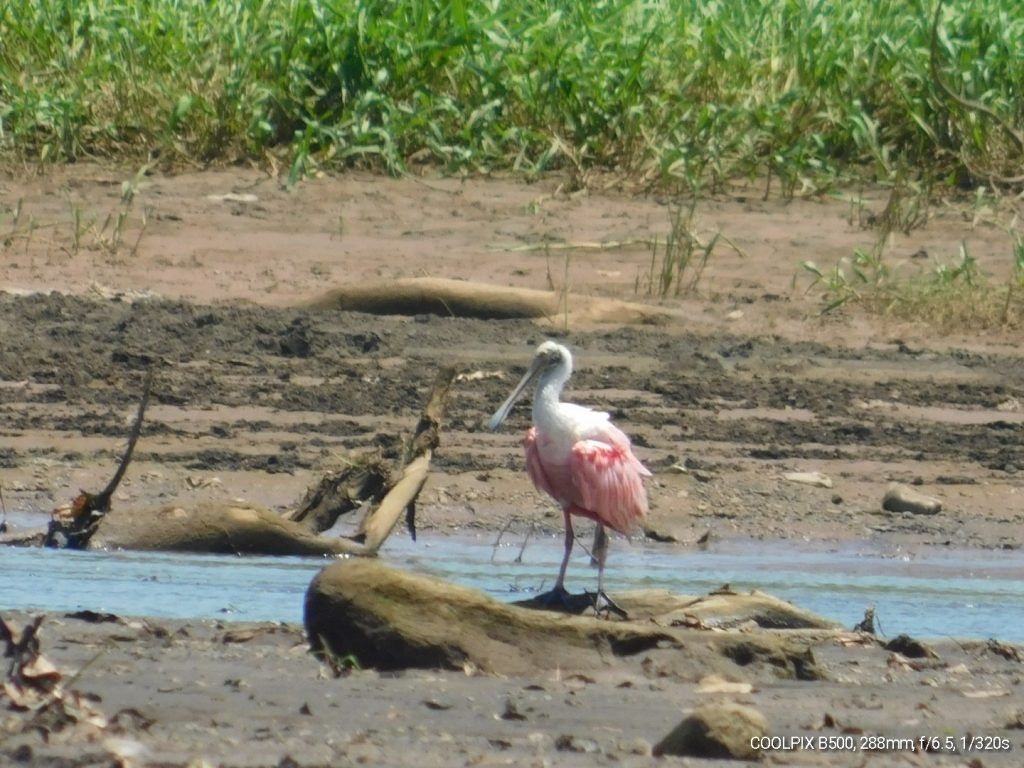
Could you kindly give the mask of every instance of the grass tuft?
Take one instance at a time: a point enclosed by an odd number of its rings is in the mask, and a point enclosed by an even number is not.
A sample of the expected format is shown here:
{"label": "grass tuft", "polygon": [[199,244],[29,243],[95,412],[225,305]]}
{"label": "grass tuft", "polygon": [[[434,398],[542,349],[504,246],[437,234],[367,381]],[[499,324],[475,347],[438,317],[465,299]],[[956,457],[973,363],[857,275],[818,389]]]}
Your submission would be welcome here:
{"label": "grass tuft", "polygon": [[1024,236],[1012,229],[1013,267],[1009,278],[1004,283],[996,283],[984,273],[964,242],[960,246],[957,260],[939,263],[929,270],[895,268],[885,261],[881,244],[870,250],[856,250],[852,258],[843,260],[830,270],[823,270],[811,261],[803,262],[802,267],[813,278],[808,290],[822,290],[822,314],[830,314],[847,305],[856,305],[875,315],[899,320],[921,322],[948,331],[961,330],[1018,329],[1024,327]]}
{"label": "grass tuft", "polygon": [[[650,266],[646,278],[646,295],[665,298],[671,295],[678,296],[694,292],[720,240],[726,243],[742,256],[743,252],[730,240],[719,232],[712,233],[705,239],[698,233],[695,213],[697,201],[694,197],[688,205],[680,204],[670,209],[670,229],[664,240],[660,241],[656,238],[650,241],[651,257]],[[639,293],[643,281],[638,270],[633,292]]]}

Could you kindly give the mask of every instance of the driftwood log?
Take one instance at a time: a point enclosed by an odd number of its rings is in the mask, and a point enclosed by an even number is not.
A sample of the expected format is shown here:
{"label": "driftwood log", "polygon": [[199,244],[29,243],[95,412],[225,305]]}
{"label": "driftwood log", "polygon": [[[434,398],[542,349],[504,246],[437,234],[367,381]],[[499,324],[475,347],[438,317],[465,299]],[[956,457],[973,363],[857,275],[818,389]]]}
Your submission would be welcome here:
{"label": "driftwood log", "polygon": [[[433,453],[439,443],[440,425],[455,374],[453,367],[440,371],[428,402],[396,469],[379,457],[369,456],[353,462],[342,471],[327,475],[308,491],[296,509],[283,515],[255,504],[231,502],[174,503],[154,508],[110,510],[110,499],[126,469],[139,434],[149,392],[148,381],[127,449],[111,483],[101,494],[81,493],[74,503],[57,511],[45,537],[11,539],[6,543],[37,544],[66,548],[91,549],[120,548],[124,549],[218,553],[286,555],[374,555],[403,518],[415,533],[415,502],[426,480]],[[355,536],[331,538],[320,536],[342,516],[368,505],[369,509]]]}
{"label": "driftwood log", "polygon": [[[348,560],[329,565],[314,578],[306,594],[304,622],[311,649],[328,664],[347,657],[364,666],[390,670],[410,667],[471,668],[495,674],[525,674],[541,669],[568,671],[608,669],[646,656],[664,667],[666,674],[702,676],[712,672],[727,674],[741,667],[762,667],[770,676],[806,679],[816,676],[811,645],[844,634],[837,624],[760,593],[746,595],[724,592],[705,598],[681,597],[658,591],[616,594],[612,598],[633,617],[628,621],[612,621],[589,616],[577,616],[502,603],[478,591],[430,577],[400,571],[371,560]],[[712,625],[764,624],[795,627],[785,631],[708,631]]]}
{"label": "driftwood log", "polygon": [[86,545],[88,549],[118,549],[236,554],[303,555],[373,554],[364,544],[343,538],[333,539],[316,535],[303,525],[286,519],[276,512],[260,506],[207,501],[184,506],[166,505],[161,507],[119,511],[106,516]]}
{"label": "driftwood log", "polygon": [[672,317],[671,311],[642,304],[576,294],[502,286],[451,279],[425,277],[340,287],[327,292],[308,303],[306,308],[356,311],[377,314],[413,315],[432,314],[446,316],[497,319],[525,318],[549,324],[561,323],[566,320],[634,324],[656,324],[665,322]]}

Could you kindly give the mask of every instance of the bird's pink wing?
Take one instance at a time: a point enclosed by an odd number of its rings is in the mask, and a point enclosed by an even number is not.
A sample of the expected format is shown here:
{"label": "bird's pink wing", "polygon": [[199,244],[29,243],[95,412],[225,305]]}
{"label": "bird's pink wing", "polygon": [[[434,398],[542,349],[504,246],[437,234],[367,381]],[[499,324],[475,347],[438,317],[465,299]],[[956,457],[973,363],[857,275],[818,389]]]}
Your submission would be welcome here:
{"label": "bird's pink wing", "polygon": [[613,427],[618,434],[613,443],[590,439],[577,442],[572,449],[572,474],[579,498],[579,506],[591,512],[598,521],[622,533],[628,533],[633,523],[646,517],[648,505],[642,478],[651,474],[633,454],[626,436]]}
{"label": "bird's pink wing", "polygon": [[527,470],[528,475],[537,489],[554,498],[558,497],[544,468],[537,443],[537,429],[531,426],[524,439]]}

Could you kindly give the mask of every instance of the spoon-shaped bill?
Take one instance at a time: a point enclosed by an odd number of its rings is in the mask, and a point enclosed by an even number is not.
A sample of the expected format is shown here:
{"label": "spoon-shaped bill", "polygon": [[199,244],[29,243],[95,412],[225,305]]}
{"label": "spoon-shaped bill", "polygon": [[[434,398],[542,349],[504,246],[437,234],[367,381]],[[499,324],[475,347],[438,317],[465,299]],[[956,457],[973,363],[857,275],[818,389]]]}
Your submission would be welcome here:
{"label": "spoon-shaped bill", "polygon": [[489,421],[489,429],[494,432],[505,420],[516,402],[527,388],[539,374],[543,367],[543,359],[535,357],[529,369],[506,400],[495,412]]}

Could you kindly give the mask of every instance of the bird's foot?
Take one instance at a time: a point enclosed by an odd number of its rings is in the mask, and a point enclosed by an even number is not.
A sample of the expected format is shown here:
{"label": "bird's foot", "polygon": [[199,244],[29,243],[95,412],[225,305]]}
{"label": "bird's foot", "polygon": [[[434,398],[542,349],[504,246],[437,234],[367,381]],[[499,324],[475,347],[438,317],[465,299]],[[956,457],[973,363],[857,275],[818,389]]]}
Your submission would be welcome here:
{"label": "bird's foot", "polygon": [[599,617],[603,616],[609,619],[613,613],[622,620],[628,620],[628,613],[614,602],[602,589],[594,593],[586,592],[585,594],[591,598],[595,614]]}
{"label": "bird's foot", "polygon": [[589,609],[593,609],[598,616],[610,617],[612,613],[622,619],[628,619],[627,613],[612,601],[603,590],[594,593],[587,591],[577,594],[571,594],[563,587],[556,587],[547,592],[541,593],[522,603],[531,607],[577,615],[582,615]]}
{"label": "bird's foot", "polygon": [[547,592],[541,593],[536,595],[531,602],[546,609],[557,610],[565,612],[576,613],[578,612],[577,602],[563,586],[557,586]]}

